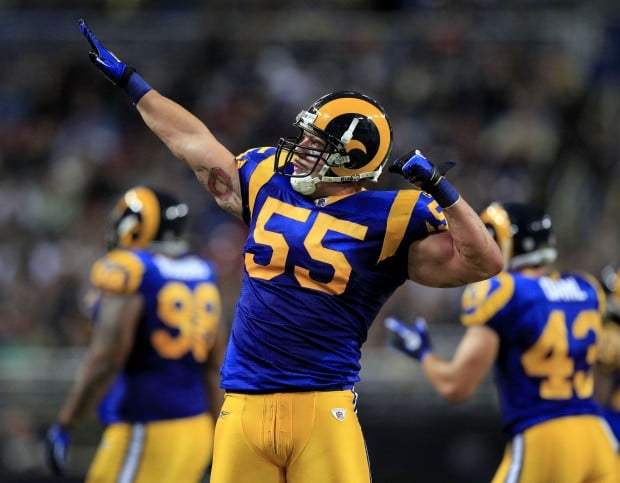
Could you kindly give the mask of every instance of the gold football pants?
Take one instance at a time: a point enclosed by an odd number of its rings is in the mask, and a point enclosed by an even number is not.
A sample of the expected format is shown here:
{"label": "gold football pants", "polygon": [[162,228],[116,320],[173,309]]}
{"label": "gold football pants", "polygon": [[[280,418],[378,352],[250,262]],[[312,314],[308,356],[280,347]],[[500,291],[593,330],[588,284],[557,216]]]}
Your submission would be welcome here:
{"label": "gold football pants", "polygon": [[86,483],[196,483],[201,481],[211,460],[213,446],[213,420],[210,414],[194,417],[141,424],[128,424],[124,423],[112,424],[106,428],[86,478]]}
{"label": "gold football pants", "polygon": [[492,483],[616,483],[620,482],[620,475],[616,474],[616,460],[615,447],[617,443],[606,423],[596,416],[573,416],[553,419],[531,427],[513,438],[507,446],[503,459],[492,481]]}
{"label": "gold football pants", "polygon": [[211,476],[211,483],[361,483],[370,482],[370,473],[365,442],[355,409],[356,394],[350,390],[336,391],[250,395],[235,393],[227,393],[216,425],[213,466]]}

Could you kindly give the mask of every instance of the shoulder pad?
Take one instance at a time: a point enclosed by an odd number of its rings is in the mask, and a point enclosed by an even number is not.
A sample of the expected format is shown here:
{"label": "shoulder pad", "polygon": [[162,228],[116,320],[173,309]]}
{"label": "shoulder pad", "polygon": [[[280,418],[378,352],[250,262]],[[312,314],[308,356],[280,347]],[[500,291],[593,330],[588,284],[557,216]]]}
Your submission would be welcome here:
{"label": "shoulder pad", "polygon": [[130,294],[135,293],[141,284],[146,267],[140,258],[132,252],[127,250],[113,250],[97,261],[94,264],[91,270],[90,278],[93,286],[103,290],[121,294]]}
{"label": "shoulder pad", "polygon": [[259,162],[275,153],[275,147],[256,147],[247,150],[244,152],[236,156],[237,162],[239,167],[248,161]]}
{"label": "shoulder pad", "polygon": [[584,281],[591,286],[594,290],[596,294],[598,303],[598,309],[601,313],[605,313],[607,309],[606,295],[602,285],[600,281],[590,273],[583,271],[577,271],[570,273],[561,273],[557,274],[557,278],[564,277],[572,277],[581,279],[582,283]]}
{"label": "shoulder pad", "polygon": [[504,307],[512,297],[514,292],[514,279],[510,273],[501,271],[498,275],[490,279],[481,281],[467,286],[462,296],[461,303],[461,320],[462,324],[467,326],[482,325],[486,323]]}

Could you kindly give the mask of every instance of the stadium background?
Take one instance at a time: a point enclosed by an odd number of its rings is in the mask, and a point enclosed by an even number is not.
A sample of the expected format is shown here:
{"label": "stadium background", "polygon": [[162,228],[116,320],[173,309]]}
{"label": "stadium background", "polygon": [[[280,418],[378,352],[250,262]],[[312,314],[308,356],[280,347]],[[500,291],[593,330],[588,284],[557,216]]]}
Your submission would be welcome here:
{"label": "stadium background", "polygon": [[[127,100],[90,65],[76,21],[83,16],[106,46],[137,67],[153,86],[194,111],[233,152],[273,142],[288,132],[297,112],[323,93],[343,88],[365,91],[380,101],[390,113],[395,133],[394,155],[419,146],[432,161],[457,161],[450,178],[477,210],[494,199],[528,200],[547,207],[555,221],[561,260],[559,264],[598,273],[604,264],[620,258],[618,155],[620,139],[620,6],[617,1],[500,0],[325,0],[288,2],[283,0],[127,0],[123,1],[5,0],[0,2],[0,482],[45,481],[38,440],[66,393],[88,339],[89,327],[80,306],[91,262],[104,251],[108,212],[119,193],[137,182],[165,186],[188,200],[193,215],[192,246],[217,262],[230,321],[239,284],[244,226],[217,209],[190,173],[145,128]],[[415,364],[386,349],[383,329],[375,323],[364,351],[359,410],[366,432],[376,483],[486,482],[500,459],[503,444],[494,393],[489,379],[472,401],[453,409],[432,393]],[[403,317],[421,313],[431,321],[438,351],[449,356],[462,331],[456,321],[460,289],[434,290],[410,284],[398,291],[384,311]],[[74,433],[71,481],[79,481],[100,433],[93,417]],[[386,173],[378,188],[405,186]]]}

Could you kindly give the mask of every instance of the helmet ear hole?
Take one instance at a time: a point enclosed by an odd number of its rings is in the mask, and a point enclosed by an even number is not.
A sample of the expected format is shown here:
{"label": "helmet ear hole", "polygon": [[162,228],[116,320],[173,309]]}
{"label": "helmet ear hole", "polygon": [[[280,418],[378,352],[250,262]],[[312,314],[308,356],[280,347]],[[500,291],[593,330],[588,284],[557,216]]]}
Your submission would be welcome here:
{"label": "helmet ear hole", "polygon": [[354,149],[348,152],[349,162],[345,166],[345,168],[350,169],[356,170],[363,167],[367,161],[367,156],[362,150],[358,149]]}

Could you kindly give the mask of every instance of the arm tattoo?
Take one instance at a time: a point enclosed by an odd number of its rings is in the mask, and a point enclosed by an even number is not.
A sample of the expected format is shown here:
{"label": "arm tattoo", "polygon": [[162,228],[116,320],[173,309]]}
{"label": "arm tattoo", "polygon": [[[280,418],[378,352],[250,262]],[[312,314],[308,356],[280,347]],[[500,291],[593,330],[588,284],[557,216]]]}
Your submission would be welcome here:
{"label": "arm tattoo", "polygon": [[221,168],[217,167],[209,170],[208,185],[209,190],[217,199],[226,200],[233,194],[232,182],[230,176]]}
{"label": "arm tattoo", "polygon": [[231,176],[226,171],[219,167],[208,170],[210,171],[206,180],[197,173],[196,174],[200,182],[207,190],[211,192],[219,206],[229,213],[237,217],[241,217],[242,207],[241,197],[235,190]]}

